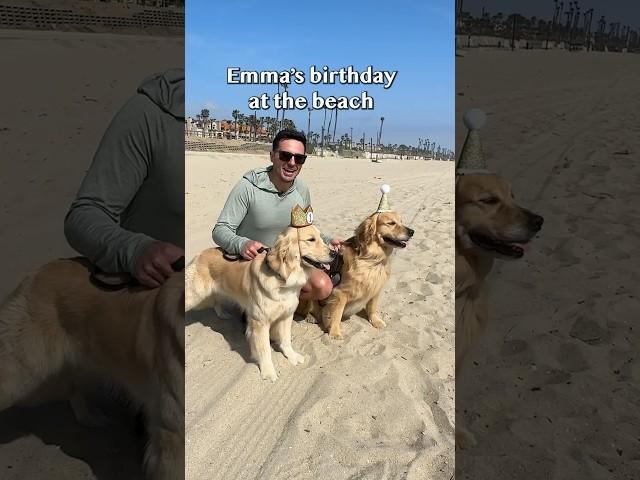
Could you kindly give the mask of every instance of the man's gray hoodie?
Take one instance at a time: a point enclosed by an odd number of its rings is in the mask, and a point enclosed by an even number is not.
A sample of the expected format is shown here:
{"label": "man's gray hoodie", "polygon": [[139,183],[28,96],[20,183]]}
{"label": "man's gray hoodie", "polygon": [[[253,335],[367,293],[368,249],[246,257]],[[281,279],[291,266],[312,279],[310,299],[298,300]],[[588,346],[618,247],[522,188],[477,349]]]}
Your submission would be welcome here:
{"label": "man's gray hoodie", "polygon": [[[216,224],[213,229],[212,234],[213,241],[229,253],[239,254],[245,244],[250,240],[258,241],[269,247],[273,246],[277,237],[284,229],[290,225],[291,217],[291,210],[298,204],[304,208],[312,204],[308,188],[302,181],[296,178],[291,188],[285,192],[279,193],[269,177],[269,172],[273,167],[269,166],[252,170],[246,173],[231,191]],[[332,239],[328,236],[322,235],[323,240],[327,243]]]}
{"label": "man's gray hoodie", "polygon": [[133,272],[137,257],[156,239],[184,248],[184,70],[176,69],[152,76],[139,87],[136,93],[115,116],[105,133],[94,157],[93,162],[65,219],[64,226],[66,238],[72,247],[106,272]]}

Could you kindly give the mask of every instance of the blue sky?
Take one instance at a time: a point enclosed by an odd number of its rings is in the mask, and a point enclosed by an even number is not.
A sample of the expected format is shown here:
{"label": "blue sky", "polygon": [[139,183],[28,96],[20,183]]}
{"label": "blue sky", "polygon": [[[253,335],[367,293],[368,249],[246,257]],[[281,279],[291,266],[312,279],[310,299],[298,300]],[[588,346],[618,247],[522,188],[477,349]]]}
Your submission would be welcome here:
{"label": "blue sky", "polygon": [[[357,96],[365,89],[375,101],[375,110],[339,111],[336,137],[353,130],[354,141],[365,133],[368,142],[371,136],[375,139],[381,116],[385,117],[382,143],[401,143],[417,145],[417,138],[428,138],[450,149],[454,144],[455,83],[454,56],[454,4],[452,0],[376,2],[367,1],[281,2],[276,3],[253,0],[218,2],[190,0],[186,4],[186,108],[188,116],[208,107],[213,118],[229,118],[235,108],[249,115],[247,101],[250,96],[276,92],[276,85],[226,85],[227,67],[236,65],[244,70],[285,70],[295,67],[307,74],[310,64],[338,69],[352,64],[357,71],[372,65],[375,70],[398,70],[395,82],[389,90],[377,85],[290,85],[290,95],[310,97],[312,91],[317,90],[321,96]],[[287,118],[293,119],[297,127],[306,131],[308,112],[287,111]],[[310,130],[320,132],[324,115],[323,111],[313,111]],[[258,112],[258,116],[275,116],[275,110]]]}

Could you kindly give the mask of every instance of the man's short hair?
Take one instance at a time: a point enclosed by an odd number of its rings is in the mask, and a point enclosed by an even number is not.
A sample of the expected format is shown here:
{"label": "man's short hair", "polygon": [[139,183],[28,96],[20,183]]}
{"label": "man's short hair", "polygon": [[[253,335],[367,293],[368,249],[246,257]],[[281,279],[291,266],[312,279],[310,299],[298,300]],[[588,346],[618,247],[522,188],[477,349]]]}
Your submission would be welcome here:
{"label": "man's short hair", "polygon": [[272,151],[276,151],[278,149],[280,141],[285,140],[291,139],[299,141],[303,144],[306,153],[306,144],[307,140],[304,132],[290,129],[284,129],[279,131],[273,140],[272,147]]}

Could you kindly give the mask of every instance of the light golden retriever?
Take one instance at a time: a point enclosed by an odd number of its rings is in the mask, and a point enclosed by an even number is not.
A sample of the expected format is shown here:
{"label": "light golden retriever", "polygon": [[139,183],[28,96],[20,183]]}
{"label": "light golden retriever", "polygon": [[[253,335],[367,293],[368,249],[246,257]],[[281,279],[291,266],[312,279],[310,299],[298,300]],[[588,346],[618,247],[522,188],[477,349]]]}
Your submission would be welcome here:
{"label": "light golden retriever", "polygon": [[[456,378],[465,357],[488,323],[488,276],[491,271],[495,259],[519,259],[525,254],[525,246],[541,229],[544,219],[517,204],[509,185],[501,176],[490,174],[461,175],[457,180],[455,194],[456,209],[455,218],[456,235],[455,239],[456,255],[455,299],[456,319]],[[475,440],[470,432],[459,425],[456,428],[456,444],[460,449],[475,445]]]}
{"label": "light golden retriever", "polygon": [[343,317],[349,317],[365,308],[371,326],[378,328],[385,326],[385,322],[378,316],[377,306],[381,291],[390,275],[390,258],[395,248],[405,248],[415,231],[403,224],[399,214],[394,212],[373,213],[358,226],[353,237],[344,242],[341,252],[344,262],[340,271],[341,281],[321,307],[318,303],[314,305],[314,315],[333,339],[342,339],[341,322]]}
{"label": "light golden retriever", "polygon": [[145,471],[147,479],[166,480],[184,478],[184,276],[182,272],[176,273],[160,288],[151,290],[140,286],[111,291],[101,289],[90,282],[90,264],[83,258],[53,261],[27,277],[0,307],[0,411],[15,405],[56,375],[64,375],[64,371],[79,370],[95,378],[104,379],[126,390],[135,404],[141,406],[147,421],[149,440],[145,455]]}
{"label": "light golden retriever", "polygon": [[326,269],[336,254],[323,241],[317,228],[312,225],[298,228],[290,227],[280,234],[271,250],[265,255],[261,255],[250,261],[226,261],[220,249],[210,248],[197,255],[187,267],[185,273],[185,311],[214,307],[220,313],[221,301],[231,300],[242,308],[247,318],[246,335],[250,345],[252,357],[257,361],[263,379],[277,380],[277,374],[272,361],[270,343],[271,339],[293,366],[304,362],[304,356],[294,351],[291,344],[291,326],[301,289],[315,268]]}

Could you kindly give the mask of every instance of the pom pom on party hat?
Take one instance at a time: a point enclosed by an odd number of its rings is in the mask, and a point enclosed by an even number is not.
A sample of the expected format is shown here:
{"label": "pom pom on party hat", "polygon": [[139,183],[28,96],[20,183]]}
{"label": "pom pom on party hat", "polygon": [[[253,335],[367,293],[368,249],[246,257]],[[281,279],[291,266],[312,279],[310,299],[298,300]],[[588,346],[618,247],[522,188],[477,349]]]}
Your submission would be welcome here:
{"label": "pom pom on party hat", "polygon": [[486,115],[484,111],[480,109],[475,108],[466,112],[463,118],[463,122],[468,131],[467,135],[456,166],[456,175],[475,174],[487,174],[491,173],[487,168],[486,161],[483,154],[479,131],[486,124]]}
{"label": "pom pom on party hat", "polygon": [[388,184],[383,184],[380,188],[382,194],[377,211],[377,213],[384,212],[390,212],[391,210],[388,199],[387,195],[391,189]]}

